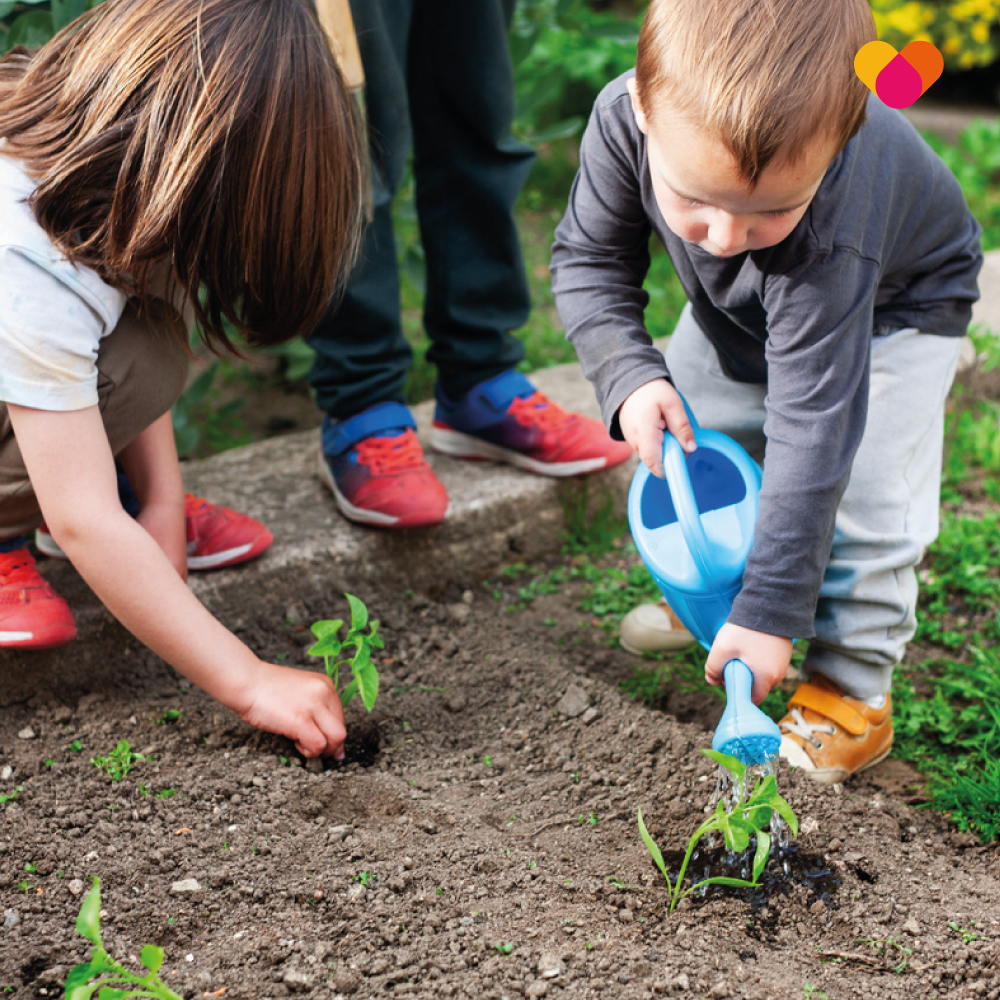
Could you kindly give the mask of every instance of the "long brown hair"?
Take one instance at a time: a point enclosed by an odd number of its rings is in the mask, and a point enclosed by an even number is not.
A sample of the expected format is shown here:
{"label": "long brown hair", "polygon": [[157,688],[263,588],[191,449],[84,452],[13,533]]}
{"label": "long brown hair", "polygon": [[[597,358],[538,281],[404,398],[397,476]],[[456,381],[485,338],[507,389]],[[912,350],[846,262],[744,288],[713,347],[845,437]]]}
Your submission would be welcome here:
{"label": "long brown hair", "polygon": [[654,132],[657,114],[668,112],[717,135],[732,154],[742,177],[753,186],[770,162],[794,161],[814,137],[830,138],[837,154],[865,122],[868,90],[854,71],[854,56],[860,47],[877,37],[868,0],[651,0],[639,37],[635,82],[642,108]]}
{"label": "long brown hair", "polygon": [[0,130],[5,154],[21,159],[38,182],[30,203],[41,226],[71,261],[96,270],[107,282],[131,294],[148,295],[155,264],[167,259],[181,288],[189,295],[210,345],[228,345],[222,318],[234,324],[252,345],[275,344],[312,330],[353,264],[361,220],[361,152],[347,92],[311,8],[302,0],[107,0],[34,53],[16,49],[0,63]]}

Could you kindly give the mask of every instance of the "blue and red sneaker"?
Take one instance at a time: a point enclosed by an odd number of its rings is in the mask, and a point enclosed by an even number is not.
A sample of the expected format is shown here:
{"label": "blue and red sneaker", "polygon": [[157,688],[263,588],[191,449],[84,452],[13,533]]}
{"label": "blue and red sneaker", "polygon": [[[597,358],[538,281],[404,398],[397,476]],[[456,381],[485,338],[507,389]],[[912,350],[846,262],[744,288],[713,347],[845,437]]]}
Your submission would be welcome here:
{"label": "blue and red sneaker", "polygon": [[457,457],[506,462],[539,474],[557,477],[575,476],[613,467],[626,461],[632,454],[629,444],[614,441],[599,421],[565,411],[536,389],[524,375],[514,370],[509,370],[473,388],[463,400],[454,403],[438,388],[436,392],[437,403],[430,444],[437,451]]}
{"label": "blue and red sneaker", "polygon": [[408,408],[396,401],[375,405],[345,420],[335,421],[328,416],[324,419],[319,469],[321,480],[329,487],[341,512],[352,522],[394,528],[422,527],[442,523],[448,504],[447,492],[426,460],[415,432],[416,423]]}

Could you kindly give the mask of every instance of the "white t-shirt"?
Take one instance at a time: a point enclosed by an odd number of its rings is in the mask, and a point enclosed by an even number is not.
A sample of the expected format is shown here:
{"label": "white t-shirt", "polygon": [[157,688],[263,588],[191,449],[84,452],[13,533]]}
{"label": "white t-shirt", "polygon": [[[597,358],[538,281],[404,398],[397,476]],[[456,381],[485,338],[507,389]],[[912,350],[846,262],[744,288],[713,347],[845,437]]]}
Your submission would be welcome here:
{"label": "white t-shirt", "polygon": [[124,311],[127,296],[104,282],[93,270],[70,263],[38,224],[27,202],[35,184],[18,160],[0,154],[0,401],[43,410],[70,411],[98,404],[96,363],[100,341],[114,330]]}

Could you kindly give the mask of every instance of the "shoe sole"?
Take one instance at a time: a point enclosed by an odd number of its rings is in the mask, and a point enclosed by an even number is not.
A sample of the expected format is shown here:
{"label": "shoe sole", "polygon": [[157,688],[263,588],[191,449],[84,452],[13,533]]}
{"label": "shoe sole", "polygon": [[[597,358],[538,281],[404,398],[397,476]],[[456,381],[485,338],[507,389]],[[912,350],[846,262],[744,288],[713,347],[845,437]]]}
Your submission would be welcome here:
{"label": "shoe sole", "polygon": [[687,648],[697,641],[694,636],[689,634],[687,639],[679,637],[668,644],[663,644],[652,647],[643,648],[630,643],[619,635],[619,642],[622,648],[631,653],[640,656],[647,652],[653,653],[660,652],[676,652]]}
{"label": "shoe sole", "polygon": [[318,462],[318,474],[321,481],[331,492],[338,508],[343,516],[349,521],[366,525],[390,528],[412,528],[433,526],[442,523],[447,513],[439,515],[418,514],[400,517],[358,507],[349,502],[337,486],[321,447]]}
{"label": "shoe sole", "polygon": [[273,534],[267,530],[250,543],[209,555],[203,556],[187,555],[187,569],[194,571],[202,571],[223,568],[245,562],[256,557],[268,548],[273,543]]}
{"label": "shoe sole", "polygon": [[437,452],[458,458],[488,460],[509,464],[542,475],[553,477],[571,477],[604,469],[607,464],[607,457],[601,457],[561,463],[545,463],[512,450],[503,448],[467,434],[432,426],[429,445]]}
{"label": "shoe sole", "polygon": [[[187,555],[187,568],[192,571],[201,571],[222,568],[244,562],[255,557],[267,549],[273,541],[273,534],[268,530],[250,543],[206,556]],[[50,558],[67,560],[68,558],[49,533],[45,533],[35,530],[35,544],[37,549]]]}
{"label": "shoe sole", "polygon": [[77,632],[75,627],[70,631],[60,625],[52,628],[30,631],[0,631],[0,648],[33,649],[40,650],[60,647],[67,644],[76,638]]}
{"label": "shoe sole", "polygon": [[878,765],[890,755],[892,748],[892,743],[883,753],[854,772],[847,772],[844,768],[836,769],[813,769],[801,768],[811,780],[823,785],[831,785],[843,782],[854,776]]}

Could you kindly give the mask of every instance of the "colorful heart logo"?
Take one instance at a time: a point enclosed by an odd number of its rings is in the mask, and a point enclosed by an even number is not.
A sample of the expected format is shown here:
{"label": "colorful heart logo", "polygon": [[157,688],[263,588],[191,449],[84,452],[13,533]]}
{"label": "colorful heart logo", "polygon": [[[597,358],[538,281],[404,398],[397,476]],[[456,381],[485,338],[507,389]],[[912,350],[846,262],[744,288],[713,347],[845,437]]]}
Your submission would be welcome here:
{"label": "colorful heart logo", "polygon": [[924,41],[911,41],[900,54],[890,43],[882,41],[871,41],[861,48],[856,55],[854,63],[855,71],[864,84],[887,106],[897,109],[909,108],[940,76],[943,70],[943,58],[939,50],[931,43]]}

